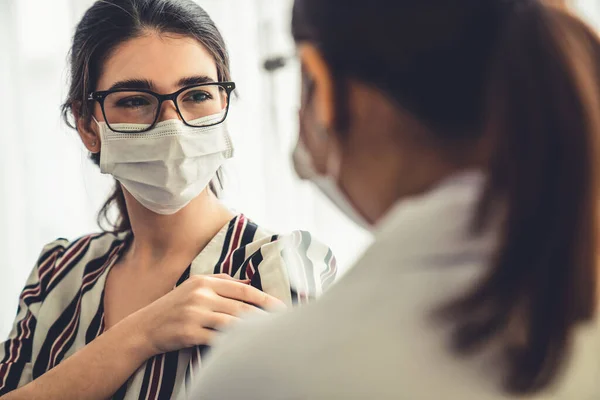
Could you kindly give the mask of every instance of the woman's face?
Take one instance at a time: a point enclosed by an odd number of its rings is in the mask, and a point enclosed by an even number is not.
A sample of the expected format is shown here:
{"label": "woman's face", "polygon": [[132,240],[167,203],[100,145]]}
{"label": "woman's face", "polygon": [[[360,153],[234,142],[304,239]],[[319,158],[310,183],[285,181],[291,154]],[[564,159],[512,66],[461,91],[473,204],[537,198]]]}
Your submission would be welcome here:
{"label": "woman's face", "polygon": [[[213,57],[203,45],[193,38],[174,34],[160,34],[149,31],[147,34],[127,41],[116,47],[103,66],[95,90],[102,91],[120,88],[143,89],[148,89],[160,94],[170,94],[184,87],[192,85],[219,81],[216,63]],[[95,132],[84,132],[80,129],[84,143],[91,152],[99,151],[100,141],[96,126],[92,123],[91,129]],[[158,122],[166,120],[180,118],[172,101],[163,102],[159,115]],[[97,121],[104,121],[104,116],[101,110],[100,104],[96,102],[94,106],[93,115]],[[220,113],[226,104],[219,104],[228,100],[222,99],[215,107],[213,114]],[[128,106],[135,106],[135,100]],[[105,108],[110,105],[105,103]]]}

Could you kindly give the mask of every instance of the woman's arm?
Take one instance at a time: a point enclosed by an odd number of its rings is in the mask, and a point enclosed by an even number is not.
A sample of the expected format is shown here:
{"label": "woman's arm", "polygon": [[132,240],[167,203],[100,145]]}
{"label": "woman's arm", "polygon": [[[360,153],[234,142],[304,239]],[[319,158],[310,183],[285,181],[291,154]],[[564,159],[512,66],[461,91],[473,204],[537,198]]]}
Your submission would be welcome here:
{"label": "woman's arm", "polygon": [[38,313],[45,299],[48,284],[53,275],[53,271],[57,262],[63,255],[69,243],[62,238],[45,246],[40,255],[20,295],[17,314],[11,331],[7,340],[0,344],[0,396],[14,390],[18,387],[24,385],[32,380],[32,356],[34,336],[38,322]]}
{"label": "woman's arm", "polygon": [[1,400],[105,399],[111,397],[146,360],[155,355],[198,345],[210,344],[216,334],[215,330],[234,322],[239,315],[260,311],[255,305],[264,309],[272,309],[283,306],[280,301],[248,285],[224,276],[193,276],[184,283],[165,296],[126,318],[65,361],[27,385],[4,396]]}
{"label": "woman's arm", "polygon": [[139,318],[133,317],[125,319],[69,358],[39,378],[25,386],[2,397],[2,400],[73,399],[103,399],[110,398],[146,360],[153,356],[154,352],[150,343],[145,335],[141,334],[142,330],[137,326]]}

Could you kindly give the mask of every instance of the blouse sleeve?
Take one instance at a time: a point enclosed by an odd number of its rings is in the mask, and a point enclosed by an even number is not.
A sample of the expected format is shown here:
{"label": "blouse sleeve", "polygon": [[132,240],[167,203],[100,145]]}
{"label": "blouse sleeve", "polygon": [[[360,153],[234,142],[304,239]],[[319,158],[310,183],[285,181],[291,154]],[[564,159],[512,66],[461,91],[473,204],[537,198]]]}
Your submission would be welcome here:
{"label": "blouse sleeve", "polygon": [[330,248],[312,237],[310,233],[303,231],[295,231],[287,235],[274,236],[270,243],[265,244],[246,261],[245,277],[251,280],[251,285],[284,301],[288,306],[306,303],[318,297],[334,282],[336,275],[336,260]]}
{"label": "blouse sleeve", "polygon": [[32,380],[31,362],[33,339],[37,321],[37,314],[45,298],[49,281],[53,275],[53,271],[58,259],[62,256],[68,243],[64,240],[58,240],[45,246],[21,293],[15,322],[7,340],[0,344],[0,396],[12,391],[28,383]]}

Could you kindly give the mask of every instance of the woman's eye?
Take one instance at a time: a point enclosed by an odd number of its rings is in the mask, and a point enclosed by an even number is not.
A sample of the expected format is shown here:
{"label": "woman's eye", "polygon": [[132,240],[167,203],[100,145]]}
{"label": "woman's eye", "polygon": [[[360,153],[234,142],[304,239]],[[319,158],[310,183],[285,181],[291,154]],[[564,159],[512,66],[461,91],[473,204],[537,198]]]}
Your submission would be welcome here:
{"label": "woman's eye", "polygon": [[211,99],[212,98],[209,93],[197,91],[199,92],[195,92],[189,93],[186,97],[185,95],[184,101],[197,102],[203,102]]}
{"label": "woman's eye", "polygon": [[118,107],[131,108],[137,108],[146,106],[150,105],[150,103],[147,99],[140,97],[136,97],[132,98],[127,98],[119,100],[117,104]]}

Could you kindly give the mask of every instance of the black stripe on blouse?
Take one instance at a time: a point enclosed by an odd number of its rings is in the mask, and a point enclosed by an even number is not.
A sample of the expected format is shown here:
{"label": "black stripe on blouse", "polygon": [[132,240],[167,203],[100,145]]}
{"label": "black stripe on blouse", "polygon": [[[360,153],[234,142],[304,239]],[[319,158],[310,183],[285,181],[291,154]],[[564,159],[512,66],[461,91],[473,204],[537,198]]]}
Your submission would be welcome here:
{"label": "black stripe on blouse", "polygon": [[233,239],[233,234],[237,225],[239,217],[233,219],[229,224],[220,257],[214,268],[214,274],[221,274],[221,267],[226,258],[230,248],[232,239]]}

